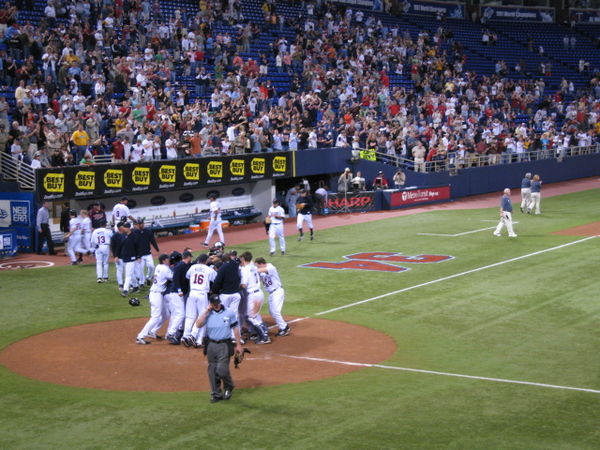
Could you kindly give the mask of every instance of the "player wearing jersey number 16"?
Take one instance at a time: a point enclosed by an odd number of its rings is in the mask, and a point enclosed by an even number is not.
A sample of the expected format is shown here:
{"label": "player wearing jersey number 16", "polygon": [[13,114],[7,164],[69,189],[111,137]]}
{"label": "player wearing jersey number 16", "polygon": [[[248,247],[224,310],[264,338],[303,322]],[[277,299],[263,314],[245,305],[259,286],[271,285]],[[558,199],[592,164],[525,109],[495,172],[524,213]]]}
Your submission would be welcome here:
{"label": "player wearing jersey number 16", "polygon": [[181,341],[186,347],[195,347],[202,342],[204,335],[204,327],[199,329],[196,325],[196,321],[201,312],[206,310],[208,306],[208,294],[210,290],[210,283],[216,278],[216,273],[214,269],[206,264],[208,260],[208,255],[202,253],[188,270],[185,276],[190,281],[190,289],[188,298],[186,303],[184,332]]}

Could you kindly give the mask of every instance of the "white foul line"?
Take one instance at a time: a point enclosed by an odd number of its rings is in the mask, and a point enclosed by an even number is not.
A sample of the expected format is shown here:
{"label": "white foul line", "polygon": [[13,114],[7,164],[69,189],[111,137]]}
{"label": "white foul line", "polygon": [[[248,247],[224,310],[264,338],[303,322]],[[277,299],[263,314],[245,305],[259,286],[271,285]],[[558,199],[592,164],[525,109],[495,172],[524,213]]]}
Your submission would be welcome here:
{"label": "white foul line", "polygon": [[409,372],[422,373],[434,375],[446,376],[471,379],[496,382],[504,383],[525,385],[556,389],[567,390],[600,394],[600,390],[591,389],[541,383],[523,381],[499,378],[485,377],[460,374],[436,371],[426,370],[385,365],[353,362],[303,356],[299,356],[280,354],[279,356],[290,358],[329,363],[353,366],[376,368]]}
{"label": "white foul line", "polygon": [[373,301],[390,296],[398,294],[444,281],[452,279],[491,268],[496,267],[516,261],[563,248],[590,240],[600,236],[596,235],[571,242],[531,253],[513,258],[488,265],[444,277],[419,284],[401,289],[363,300],[345,305],[320,312],[315,314],[315,316],[319,316]]}
{"label": "white foul line", "polygon": [[[417,233],[417,235],[428,236],[452,237],[457,237],[466,235],[496,228],[497,227],[494,226],[490,227],[482,228],[478,229],[454,234],[448,234],[426,233]],[[513,222],[513,224],[517,224],[520,222]]]}

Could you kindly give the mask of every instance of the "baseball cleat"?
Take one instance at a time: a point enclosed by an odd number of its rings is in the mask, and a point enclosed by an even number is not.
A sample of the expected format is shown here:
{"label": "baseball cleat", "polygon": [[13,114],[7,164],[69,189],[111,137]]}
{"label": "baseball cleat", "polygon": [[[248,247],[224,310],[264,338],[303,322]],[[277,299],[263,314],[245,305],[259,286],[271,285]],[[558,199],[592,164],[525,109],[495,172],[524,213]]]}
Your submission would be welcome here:
{"label": "baseball cleat", "polygon": [[256,345],[269,344],[272,342],[270,338],[268,337],[264,339],[262,339],[256,340],[255,343]]}
{"label": "baseball cleat", "polygon": [[109,282],[109,278],[103,278],[103,282]]}
{"label": "baseball cleat", "polygon": [[513,234],[509,235],[509,237],[516,238],[517,236],[517,234]]}
{"label": "baseball cleat", "polygon": [[499,233],[494,232],[493,235],[497,237],[500,237],[502,235]]}
{"label": "baseball cleat", "polygon": [[148,337],[158,340],[162,340],[162,336],[158,335],[154,333],[150,333],[146,335],[148,336],[146,337]]}
{"label": "baseball cleat", "polygon": [[311,241],[314,240],[314,235],[312,234],[311,233],[310,238]]}
{"label": "baseball cleat", "polygon": [[103,279],[101,278],[97,278],[97,283],[102,283],[103,281]]}
{"label": "baseball cleat", "polygon": [[206,243],[203,243],[204,248],[205,247],[209,247],[208,243],[204,242]]}
{"label": "baseball cleat", "polygon": [[152,280],[148,279],[147,281],[146,279],[146,286],[150,287],[152,284]]}
{"label": "baseball cleat", "polygon": [[223,396],[223,400],[229,400],[232,396],[232,389],[226,389],[224,392]]}
{"label": "baseball cleat", "polygon": [[223,400],[223,397],[219,396],[213,396],[215,395],[211,396],[210,404],[211,403],[215,403],[220,401]]}
{"label": "baseball cleat", "polygon": [[140,291],[140,289],[137,285],[135,288],[134,286],[131,292],[134,293],[139,293]]}
{"label": "baseball cleat", "polygon": [[191,343],[188,337],[182,337],[181,339],[181,343],[186,347],[188,348],[191,347]]}
{"label": "baseball cleat", "polygon": [[297,239],[298,241],[302,241],[303,240],[303,236],[299,236]]}
{"label": "baseball cleat", "polygon": [[169,344],[174,345],[180,345],[180,341],[178,340],[173,336],[170,335],[166,337],[166,338],[169,343]]}
{"label": "baseball cleat", "polygon": [[274,256],[275,254],[275,252],[270,252],[270,256]]}
{"label": "baseball cleat", "polygon": [[285,255],[285,251],[281,251],[281,254],[282,256]]}
{"label": "baseball cleat", "polygon": [[124,290],[121,291],[121,296],[123,297],[127,297],[128,295],[128,291]]}
{"label": "baseball cleat", "polygon": [[151,343],[141,338],[136,338],[136,344],[144,345],[148,345]]}
{"label": "baseball cleat", "polygon": [[280,330],[279,331],[276,335],[276,336],[280,337],[287,336],[289,335],[291,331],[289,325],[284,329]]}

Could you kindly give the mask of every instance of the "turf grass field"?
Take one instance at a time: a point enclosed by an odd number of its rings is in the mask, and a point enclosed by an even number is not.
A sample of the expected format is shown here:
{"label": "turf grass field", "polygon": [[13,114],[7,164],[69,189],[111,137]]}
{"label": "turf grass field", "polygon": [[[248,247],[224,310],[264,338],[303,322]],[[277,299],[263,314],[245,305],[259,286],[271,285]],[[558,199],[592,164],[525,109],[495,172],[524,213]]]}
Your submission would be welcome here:
{"label": "turf grass field", "polygon": [[[492,237],[492,229],[465,234],[461,233],[495,226],[497,208],[462,211],[436,211],[319,231],[316,240],[299,242],[289,236],[287,255],[267,258],[279,268],[286,290],[285,314],[317,317],[366,325],[394,337],[398,348],[393,357],[376,367],[325,380],[237,391],[231,403],[211,405],[205,392],[171,393],[133,393],[74,388],[29,380],[2,367],[0,373],[0,447],[5,448],[172,448],[186,446],[194,448],[598,448],[600,444],[600,313],[598,268],[600,261],[600,239],[550,234],[557,231],[599,220],[599,189],[543,199],[541,217],[514,212],[516,239]],[[96,286],[94,265],[0,272],[1,324],[0,348],[31,335],[76,324],[147,315],[147,306],[132,309],[118,295],[114,284]],[[453,256],[451,260],[430,264],[402,264],[411,270],[397,273],[353,270],[325,270],[299,266],[316,261],[342,262],[344,255],[371,251],[399,252],[405,255],[433,254]],[[251,250],[257,256],[268,254],[265,241],[237,247]],[[340,346],[339,361],[352,361],[352,341]],[[479,379],[397,370],[397,367],[487,378]],[[542,384],[556,387],[495,381],[489,378]],[[223,440],[213,440],[218,421]],[[434,236],[417,234],[463,234],[458,236]]]}

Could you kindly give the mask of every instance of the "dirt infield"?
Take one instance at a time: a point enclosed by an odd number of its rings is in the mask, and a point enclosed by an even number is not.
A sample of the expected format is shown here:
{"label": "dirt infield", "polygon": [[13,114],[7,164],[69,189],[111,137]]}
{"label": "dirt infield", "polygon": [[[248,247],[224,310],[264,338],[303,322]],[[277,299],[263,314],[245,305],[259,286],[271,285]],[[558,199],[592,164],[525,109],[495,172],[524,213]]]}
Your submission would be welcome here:
{"label": "dirt infield", "polygon": [[588,224],[570,228],[559,231],[552,233],[552,234],[572,236],[596,236],[600,235],[600,221]]}
{"label": "dirt infield", "polygon": [[[24,339],[9,346],[0,353],[0,363],[15,372],[26,377],[51,383],[88,388],[127,391],[154,391],[165,392],[209,390],[206,372],[206,362],[201,350],[170,345],[165,341],[150,340],[152,345],[143,346],[134,343],[135,336],[147,319],[130,319],[82,325],[54,330]],[[262,345],[247,344],[252,354],[247,355],[239,370],[231,369],[237,388],[250,388],[322,379],[363,369],[359,367],[297,358],[302,357],[345,360],[362,363],[379,363],[390,357],[397,349],[393,339],[384,334],[362,326],[313,318],[291,323],[292,332],[289,336],[273,339],[272,344]]]}

